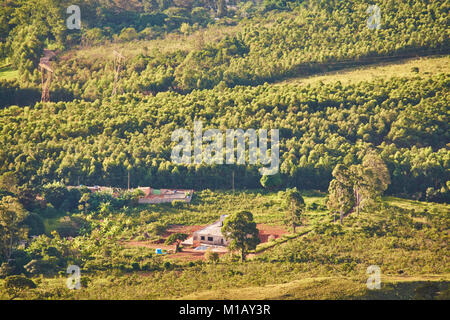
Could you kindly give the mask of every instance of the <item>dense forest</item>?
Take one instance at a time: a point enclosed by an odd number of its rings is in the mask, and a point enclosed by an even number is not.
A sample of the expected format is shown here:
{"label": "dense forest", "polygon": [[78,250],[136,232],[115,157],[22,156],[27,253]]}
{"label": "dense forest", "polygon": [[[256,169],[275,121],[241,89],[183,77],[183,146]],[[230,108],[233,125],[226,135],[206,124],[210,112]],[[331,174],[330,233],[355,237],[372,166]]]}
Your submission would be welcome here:
{"label": "dense forest", "polygon": [[205,165],[177,166],[170,161],[172,146],[171,133],[179,127],[193,131],[193,120],[203,121],[204,128],[280,128],[280,171],[286,179],[284,184],[305,189],[327,189],[333,168],[339,163],[349,164],[358,163],[367,148],[375,148],[388,166],[392,179],[388,192],[396,194],[410,194],[422,199],[448,201],[448,176],[449,154],[446,144],[449,140],[448,97],[449,78],[446,74],[426,79],[395,79],[350,85],[334,84],[305,86],[291,85],[224,88],[196,91],[186,95],[171,92],[148,96],[130,94],[93,102],[79,101],[44,104],[40,102],[31,108],[12,107],[1,110],[1,140],[0,167],[2,172],[13,171],[20,177],[20,184],[41,185],[56,180],[71,184],[101,184],[125,187],[129,170],[133,186],[142,185],[200,188],[229,188],[231,183],[231,170],[237,170],[237,187],[255,188],[259,186],[260,175],[255,166],[211,166]]}
{"label": "dense forest", "polygon": [[[241,18],[242,10],[231,10],[226,17],[216,20],[217,12],[212,5],[188,1],[162,10],[171,4],[164,1],[157,6],[147,1],[140,5],[125,1],[113,4],[89,2],[81,6],[84,24],[81,30],[66,30],[64,25],[67,14],[57,11],[64,6],[53,1],[35,3],[27,1],[27,5],[19,6],[15,11],[3,13],[5,20],[8,14],[12,16],[2,37],[6,39],[3,45],[3,56],[20,68],[22,81],[32,86],[39,83],[40,77],[36,67],[45,43],[60,49],[80,46],[84,48],[98,45],[127,43],[128,48],[142,48],[138,55],[127,56],[121,71],[120,92],[155,94],[162,91],[173,91],[187,93],[195,89],[208,89],[218,86],[255,85],[291,77],[403,57],[441,53],[448,53],[448,3],[443,1],[387,1],[379,5],[383,13],[382,28],[375,31],[367,28],[367,1],[296,1],[285,3],[289,10],[280,10],[280,5],[272,6],[269,1],[259,4],[249,3],[258,19]],[[53,101],[78,99],[93,100],[111,96],[114,86],[114,59],[110,55],[111,47],[105,47],[102,54],[82,56],[70,53],[63,55],[55,65],[55,78],[51,89]],[[194,44],[175,50],[160,50],[144,40],[163,38],[169,31],[186,35],[193,34],[185,40]],[[214,42],[205,42],[203,27],[220,24],[236,25],[237,30]],[[39,13],[32,10],[35,6],[55,14],[55,26],[46,21]],[[202,9],[207,11],[198,22],[193,13]],[[162,15],[157,21],[147,20],[148,16]],[[9,98],[2,105],[14,104],[14,98]],[[177,20],[178,16],[188,17],[182,22]],[[47,28],[35,28],[36,23]],[[91,6],[97,8],[94,15]],[[32,93],[28,101],[34,101]],[[136,13],[140,18],[132,17]],[[24,56],[28,63],[23,63]]]}
{"label": "dense forest", "polygon": [[[53,181],[62,181],[68,184],[102,184],[124,187],[129,171],[133,186],[144,185],[202,188],[229,188],[231,171],[238,171],[237,187],[259,187],[259,178],[256,168],[248,166],[176,166],[170,162],[171,132],[179,127],[192,128],[193,120],[202,120],[206,127],[229,128],[279,128],[281,136],[281,169],[284,185],[327,190],[334,165],[358,163],[367,148],[375,148],[387,164],[393,180],[387,192],[438,201],[448,201],[448,75],[411,79],[397,79],[345,86],[340,84],[306,86],[262,84],[285,78],[397,57],[448,52],[448,4],[444,1],[391,1],[380,4],[383,15],[382,29],[374,31],[366,27],[366,1],[308,1],[250,3],[248,7],[255,6],[253,14],[242,20],[242,9],[218,14],[216,3],[163,1],[85,1],[81,6],[83,13],[83,29],[74,31],[64,29],[64,1],[10,1],[2,8],[3,30],[3,52],[6,59],[19,66],[21,82],[2,82],[0,173],[15,172],[20,179],[20,183],[32,188]],[[139,46],[140,32],[146,28],[159,30],[157,37],[164,36],[164,32],[194,32],[186,26],[209,26],[226,21],[239,25],[239,31],[225,36],[217,42],[204,43],[197,36],[190,38],[198,42],[192,49],[169,51],[152,48],[125,61],[118,83],[121,95],[111,97],[114,86],[113,61],[98,55],[81,56],[70,50],[54,63],[55,72],[51,92],[52,103],[31,103],[39,97],[36,91],[40,76],[35,66],[44,46],[55,46],[62,50],[78,46],[88,52],[90,46],[125,41],[130,49]],[[177,14],[186,18],[185,27],[170,21]],[[202,20],[194,21],[199,8],[208,9]],[[75,34],[82,37],[78,41],[70,40]],[[43,15],[44,11],[54,14],[53,18]],[[40,24],[39,30],[26,29]],[[21,64],[24,55],[29,63]]]}

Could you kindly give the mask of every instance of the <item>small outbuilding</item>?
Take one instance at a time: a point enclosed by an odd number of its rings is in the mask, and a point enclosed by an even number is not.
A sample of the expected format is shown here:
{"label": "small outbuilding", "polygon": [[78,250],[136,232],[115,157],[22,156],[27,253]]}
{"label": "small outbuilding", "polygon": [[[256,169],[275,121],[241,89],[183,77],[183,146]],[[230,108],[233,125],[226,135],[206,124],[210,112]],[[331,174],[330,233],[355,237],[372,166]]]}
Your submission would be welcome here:
{"label": "small outbuilding", "polygon": [[191,202],[192,197],[194,190],[190,189],[154,189],[150,187],[138,187],[145,195],[137,200],[139,204],[147,204],[166,203],[170,203],[176,200],[179,201],[187,202],[187,203]]}

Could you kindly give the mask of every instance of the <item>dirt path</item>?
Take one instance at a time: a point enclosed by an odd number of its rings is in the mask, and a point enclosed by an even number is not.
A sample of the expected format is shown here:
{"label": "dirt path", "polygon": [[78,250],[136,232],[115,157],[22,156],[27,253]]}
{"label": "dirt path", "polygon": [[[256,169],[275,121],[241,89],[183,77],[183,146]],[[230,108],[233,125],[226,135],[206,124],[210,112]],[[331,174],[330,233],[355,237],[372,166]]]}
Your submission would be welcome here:
{"label": "dirt path", "polygon": [[[205,260],[204,255],[206,251],[200,250],[194,250],[194,248],[183,248],[181,252],[174,253],[175,246],[173,245],[171,246],[163,244],[150,242],[151,241],[127,241],[120,244],[130,247],[143,247],[151,249],[154,253],[156,249],[161,249],[170,252],[164,256],[171,259],[175,259],[185,261]],[[217,249],[213,250],[219,254],[219,256],[223,255],[229,251],[225,248],[223,250]]]}

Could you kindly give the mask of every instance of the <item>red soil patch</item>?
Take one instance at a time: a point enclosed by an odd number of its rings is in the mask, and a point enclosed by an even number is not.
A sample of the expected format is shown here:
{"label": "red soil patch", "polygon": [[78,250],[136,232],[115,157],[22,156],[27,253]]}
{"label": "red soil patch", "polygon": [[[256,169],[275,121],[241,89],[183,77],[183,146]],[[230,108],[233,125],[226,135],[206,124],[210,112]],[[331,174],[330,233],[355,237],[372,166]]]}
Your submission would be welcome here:
{"label": "red soil patch", "polygon": [[189,238],[196,231],[201,229],[205,227],[206,226],[196,225],[187,226],[185,225],[177,225],[173,224],[175,225],[169,225],[165,232],[162,234],[162,238],[155,242],[158,243],[163,244],[165,241],[171,234],[176,233],[183,233],[188,234]]}
{"label": "red soil patch", "polygon": [[259,236],[260,240],[262,243],[267,242],[269,241],[269,237],[271,236],[275,238],[280,238],[282,235],[290,233],[289,232],[285,227],[279,226],[274,226],[263,224],[257,224],[257,227],[259,231]]}
{"label": "red soil patch", "polygon": [[163,235],[164,239],[174,233],[185,233],[189,235],[190,237],[193,233],[193,232],[197,231],[205,227],[206,226],[196,225],[187,226],[185,225],[169,225],[166,231]]}
{"label": "red soil patch", "polygon": [[[181,252],[177,252],[176,254],[171,253],[163,256],[167,256],[174,259],[179,259],[185,261],[192,261],[197,260],[204,259],[204,255],[205,251],[194,250],[194,248],[184,247]],[[175,245],[170,246],[162,244],[154,243],[147,241],[128,241],[121,244],[134,247],[144,247],[152,249],[157,249],[157,248],[174,251]],[[223,252],[217,252],[220,256],[227,252],[225,248]]]}

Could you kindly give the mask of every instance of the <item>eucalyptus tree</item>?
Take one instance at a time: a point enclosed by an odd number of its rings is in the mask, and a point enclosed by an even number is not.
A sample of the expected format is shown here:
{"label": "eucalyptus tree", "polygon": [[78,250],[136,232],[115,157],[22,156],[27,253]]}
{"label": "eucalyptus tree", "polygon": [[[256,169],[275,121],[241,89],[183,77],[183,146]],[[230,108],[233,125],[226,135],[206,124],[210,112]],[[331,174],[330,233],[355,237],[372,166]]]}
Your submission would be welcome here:
{"label": "eucalyptus tree", "polygon": [[6,196],[0,199],[0,255],[7,260],[11,257],[12,251],[15,245],[21,240],[27,239],[27,229],[25,228],[23,223],[27,216],[27,213],[17,199],[10,196]]}
{"label": "eucalyptus tree", "polygon": [[292,227],[294,234],[297,226],[301,224],[301,216],[305,208],[305,203],[303,198],[297,188],[291,189],[286,189],[284,202],[287,209],[286,214],[286,220]]}
{"label": "eucalyptus tree", "polygon": [[327,205],[330,210],[335,212],[339,212],[340,218],[340,223],[343,224],[343,219],[346,214],[348,214],[353,207],[355,198],[354,197],[353,186],[350,171],[343,165],[340,164],[335,167],[332,174],[334,178],[330,183],[328,191],[329,195]]}

